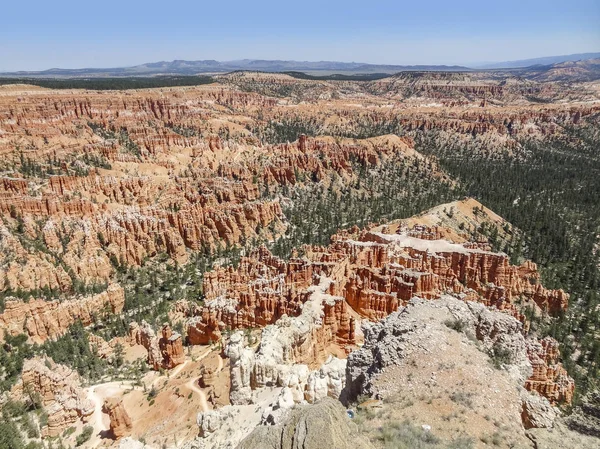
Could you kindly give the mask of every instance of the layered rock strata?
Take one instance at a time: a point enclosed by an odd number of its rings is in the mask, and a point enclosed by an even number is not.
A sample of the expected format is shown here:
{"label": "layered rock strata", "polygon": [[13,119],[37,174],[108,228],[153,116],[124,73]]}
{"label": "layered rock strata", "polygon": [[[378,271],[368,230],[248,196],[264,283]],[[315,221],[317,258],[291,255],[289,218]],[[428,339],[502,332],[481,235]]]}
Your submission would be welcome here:
{"label": "layered rock strata", "polygon": [[[524,303],[551,314],[558,314],[568,306],[568,295],[561,290],[548,290],[541,285],[536,265],[529,261],[513,267],[505,254],[491,252],[488,243],[465,241],[461,243],[440,239],[440,235],[452,235],[451,231],[414,224],[411,228],[389,226],[397,231],[391,234],[367,229],[362,231],[355,229],[339,233],[328,247],[304,247],[304,258],[293,258],[286,262],[273,256],[264,248],[243,259],[237,268],[220,268],[205,276],[204,289],[206,298],[204,308],[189,311],[197,315],[188,321],[188,334],[191,344],[202,344],[220,339],[223,329],[243,329],[264,326],[260,348],[256,353],[241,343],[243,337],[234,335],[227,349],[231,362],[231,403],[246,403],[251,401],[251,391],[266,385],[283,385],[282,367],[293,363],[318,364],[323,362],[331,345],[351,350],[359,335],[356,324],[360,319],[379,320],[398,310],[414,297],[436,299],[449,292],[465,301],[476,301],[488,307],[503,311],[521,321],[526,332],[528,324],[516,303]],[[555,358],[547,340],[543,344],[548,350],[535,352],[532,345],[530,357],[537,369],[525,386],[546,396],[551,402],[572,400],[573,384]]]}
{"label": "layered rock strata", "polygon": [[131,344],[135,344],[142,345],[147,351],[147,362],[154,370],[165,369],[171,369],[185,361],[185,357],[182,337],[179,333],[173,332],[168,324],[163,325],[160,336],[157,336],[152,327],[143,320],[141,326],[134,322],[130,324],[128,337]]}
{"label": "layered rock strata", "polygon": [[11,335],[27,334],[31,342],[42,343],[47,340],[56,338],[62,335],[77,321],[81,321],[84,326],[90,325],[97,319],[109,314],[119,314],[123,309],[125,300],[123,288],[117,284],[112,284],[103,292],[95,295],[63,301],[56,300],[50,301],[39,299],[31,299],[27,301],[8,298],[5,303],[5,310],[0,316],[0,337],[6,332]]}
{"label": "layered rock strata", "polygon": [[54,363],[51,359],[33,358],[24,361],[21,378],[11,391],[11,396],[16,399],[21,400],[39,397],[42,405],[48,416],[48,423],[42,430],[42,435],[52,437],[57,436],[81,419],[86,420],[94,411],[94,404],[87,397],[85,392],[81,387],[81,380],[77,372],[63,365]]}
{"label": "layered rock strata", "polygon": [[292,258],[288,263],[275,257],[263,248],[244,258],[237,269],[221,268],[206,274],[204,284],[205,306],[189,324],[188,332],[191,344],[201,344],[219,339],[222,328],[261,327],[275,322],[284,315],[297,316],[321,276],[327,276],[332,280],[324,291],[344,299],[329,306],[327,323],[335,324],[335,333],[351,342],[354,338],[348,306],[362,317],[381,319],[415,296],[431,299],[449,292],[507,311],[519,319],[524,319],[515,305],[516,300],[522,300],[551,314],[556,314],[567,309],[569,295],[561,290],[548,290],[541,285],[536,265],[528,260],[520,266],[511,266],[507,254],[491,252],[486,244],[469,243],[459,244],[444,240],[426,238],[436,234],[425,230],[421,225],[397,234],[354,230],[336,235],[329,247],[305,247],[305,258]]}
{"label": "layered rock strata", "polygon": [[110,424],[110,430],[114,438],[117,439],[127,435],[132,430],[132,422],[123,405],[122,399],[114,398],[106,398],[103,404],[103,412],[109,414]]}

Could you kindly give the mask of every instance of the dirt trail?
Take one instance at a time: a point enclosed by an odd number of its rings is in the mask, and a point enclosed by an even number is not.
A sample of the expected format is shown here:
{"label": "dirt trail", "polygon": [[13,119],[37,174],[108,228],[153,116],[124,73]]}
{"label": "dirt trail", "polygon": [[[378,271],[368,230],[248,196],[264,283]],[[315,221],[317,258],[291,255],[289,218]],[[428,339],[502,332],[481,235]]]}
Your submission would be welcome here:
{"label": "dirt trail", "polygon": [[87,396],[94,404],[94,412],[90,423],[94,428],[94,434],[96,435],[102,431],[108,430],[108,427],[104,423],[102,410],[103,404],[103,400],[96,392],[94,387],[92,387],[87,391]]}
{"label": "dirt trail", "polygon": [[[90,424],[94,429],[93,438],[88,442],[89,447],[97,447],[101,442],[100,434],[109,430],[108,416],[102,412],[103,403],[106,398],[113,396],[125,390],[142,390],[142,387],[134,385],[133,381],[124,380],[122,381],[113,381],[91,386],[87,388],[87,398],[94,403],[94,412],[90,419]],[[198,377],[193,377],[184,385],[190,390],[199,395],[202,411],[210,410],[205,393],[201,390],[197,384]],[[150,383],[150,389],[160,381],[166,378],[173,378],[179,375],[192,360],[186,359],[183,363],[174,368],[168,375],[159,376]],[[201,361],[212,353],[212,349],[209,349],[196,360]],[[222,370],[224,364],[220,356],[218,362],[218,371]]]}
{"label": "dirt trail", "polygon": [[[200,402],[202,411],[205,412],[211,409],[208,404],[205,393],[201,390],[197,384],[198,377],[193,377],[184,385],[192,391],[198,394],[200,398]],[[208,351],[199,357],[198,361],[201,361],[212,353],[212,350],[209,349]],[[219,366],[218,371],[222,370],[223,364],[221,357],[219,356]]]}
{"label": "dirt trail", "polygon": [[133,389],[140,390],[143,388],[134,385],[132,381],[115,381],[91,386],[87,390],[87,398],[94,403],[94,412],[90,420],[90,423],[94,429],[94,434],[95,436],[104,431],[109,430],[109,426],[106,422],[108,421],[107,415],[102,412],[103,403],[106,398],[113,396],[120,391]]}
{"label": "dirt trail", "polygon": [[205,393],[196,385],[197,379],[195,378],[191,378],[185,385],[187,388],[194,392],[198,394],[200,398],[200,404],[202,412],[205,412],[211,409],[208,404]]}

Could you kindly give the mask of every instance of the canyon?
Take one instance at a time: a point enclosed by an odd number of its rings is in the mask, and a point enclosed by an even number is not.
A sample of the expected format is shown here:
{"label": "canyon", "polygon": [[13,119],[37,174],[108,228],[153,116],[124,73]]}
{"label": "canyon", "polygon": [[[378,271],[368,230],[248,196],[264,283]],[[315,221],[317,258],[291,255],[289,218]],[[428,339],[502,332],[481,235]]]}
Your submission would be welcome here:
{"label": "canyon", "polygon": [[[254,447],[257,440],[276,447],[319,444],[318,434],[333,426],[341,432],[326,433],[324,440],[340,447],[381,447],[379,432],[393,421],[410,423],[403,431],[423,433],[427,427],[450,444],[470,438],[464,447],[484,447],[492,435],[503,435],[500,447],[529,447],[558,433],[584,446],[595,421],[591,415],[573,425],[564,415],[569,406],[585,415],[577,394],[591,366],[578,366],[584,352],[571,351],[560,327],[582,301],[582,295],[562,288],[566,270],[592,271],[579,254],[558,268],[549,262],[537,239],[467,194],[471,185],[452,168],[476,160],[492,167],[503,163],[541,165],[534,151],[548,145],[547,156],[559,160],[575,144],[584,149],[574,155],[592,165],[594,134],[600,112],[600,89],[596,81],[564,80],[559,66],[549,79],[520,78],[509,72],[408,72],[368,81],[300,78],[281,73],[237,72],[215,76],[212,84],[125,90],[46,89],[27,85],[0,85],[0,337],[2,358],[0,408],[24,403],[24,416],[41,429],[37,440],[56,438],[72,446],[87,435],[81,447],[214,448]],[[556,194],[546,205],[542,196],[537,205],[566,227],[558,249],[576,242],[583,225],[572,226],[555,204]],[[535,195],[510,197],[515,208]],[[486,418],[485,406],[495,407],[495,419]],[[74,328],[81,343],[68,346]],[[597,329],[586,321],[589,340]],[[506,218],[519,217],[503,205]],[[25,433],[24,418],[15,427]],[[570,190],[585,191],[583,183]],[[459,415],[473,423],[469,429]],[[548,232],[544,222],[536,230]]]}

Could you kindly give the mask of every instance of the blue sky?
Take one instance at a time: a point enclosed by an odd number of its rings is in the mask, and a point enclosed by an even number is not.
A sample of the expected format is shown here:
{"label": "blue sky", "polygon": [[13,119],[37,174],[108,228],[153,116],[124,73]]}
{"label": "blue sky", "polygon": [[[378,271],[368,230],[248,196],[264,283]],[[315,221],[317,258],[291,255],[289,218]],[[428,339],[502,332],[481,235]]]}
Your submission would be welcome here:
{"label": "blue sky", "polygon": [[256,0],[236,1],[215,0],[207,1],[156,0],[136,1],[121,0],[79,1],[66,0],[24,1],[4,1],[0,13],[0,70],[40,70],[50,68],[112,67],[175,59],[208,59],[227,60],[247,58],[260,59],[329,60],[395,64],[467,64],[596,51],[600,51],[600,0],[525,0],[479,1],[463,0],[380,1],[298,0],[293,2]]}

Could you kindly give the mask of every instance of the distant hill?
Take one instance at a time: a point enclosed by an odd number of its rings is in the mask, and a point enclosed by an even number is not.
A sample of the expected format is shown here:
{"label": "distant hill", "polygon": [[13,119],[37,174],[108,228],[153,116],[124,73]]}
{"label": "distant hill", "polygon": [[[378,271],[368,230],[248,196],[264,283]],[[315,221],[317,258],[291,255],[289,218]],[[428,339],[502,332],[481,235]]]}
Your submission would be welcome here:
{"label": "distant hill", "polygon": [[[403,72],[475,72],[484,70],[523,76],[527,78],[542,80],[585,80],[598,79],[597,66],[593,61],[600,58],[600,53],[584,53],[571,55],[539,58],[490,64],[475,68],[453,65],[387,65],[352,62],[321,61],[265,60],[246,59],[231,61],[201,60],[193,61],[179,60],[148,63],[129,67],[68,69],[54,68],[43,71],[25,71],[0,73],[0,78],[8,79],[96,79],[167,77],[171,78],[196,76],[205,77],[206,75],[245,71],[286,73],[298,78],[314,79],[367,80],[377,79]],[[186,84],[185,81],[178,80],[175,82]]]}
{"label": "distant hill", "polygon": [[539,65],[545,66],[567,62],[600,58],[600,52],[595,53],[585,53],[557,56],[553,56],[529,59],[511,61],[507,61],[481,65],[473,68],[480,69],[490,69],[513,68],[524,68]]}
{"label": "distant hill", "polygon": [[537,81],[577,81],[581,82],[590,81],[594,81],[600,79],[600,58],[563,62],[540,68],[536,74],[535,72],[537,67],[532,67],[531,70],[532,73],[524,75]]}
{"label": "distant hill", "polygon": [[118,77],[172,75],[194,75],[210,73],[224,73],[243,70],[248,71],[281,72],[303,72],[308,74],[319,75],[343,74],[347,75],[366,74],[391,74],[403,71],[466,71],[471,69],[466,67],[438,65],[419,65],[415,66],[393,65],[384,65],[350,62],[321,61],[317,62],[281,60],[261,60],[246,59],[242,60],[221,62],[214,60],[205,60],[191,61],[179,60],[148,63],[130,67],[112,68],[97,68],[67,69],[53,68],[45,71],[29,72],[24,71],[16,72],[0,73],[0,76],[9,77],[81,78],[86,77]]}

